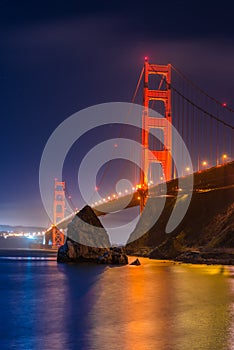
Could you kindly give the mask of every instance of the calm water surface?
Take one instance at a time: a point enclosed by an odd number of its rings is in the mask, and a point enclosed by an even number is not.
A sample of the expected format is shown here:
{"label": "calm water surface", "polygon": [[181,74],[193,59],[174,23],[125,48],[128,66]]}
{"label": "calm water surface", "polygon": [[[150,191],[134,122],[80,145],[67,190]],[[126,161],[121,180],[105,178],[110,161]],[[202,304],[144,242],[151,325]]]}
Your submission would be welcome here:
{"label": "calm water surface", "polygon": [[[5,256],[0,252],[0,274],[1,278],[0,293],[1,306],[0,321],[0,349],[36,349],[121,350],[129,349],[144,350],[211,350],[234,349],[234,267],[177,264],[141,259],[142,266],[109,267],[85,264],[57,264],[54,256],[26,258]],[[130,262],[135,258],[129,257]]]}

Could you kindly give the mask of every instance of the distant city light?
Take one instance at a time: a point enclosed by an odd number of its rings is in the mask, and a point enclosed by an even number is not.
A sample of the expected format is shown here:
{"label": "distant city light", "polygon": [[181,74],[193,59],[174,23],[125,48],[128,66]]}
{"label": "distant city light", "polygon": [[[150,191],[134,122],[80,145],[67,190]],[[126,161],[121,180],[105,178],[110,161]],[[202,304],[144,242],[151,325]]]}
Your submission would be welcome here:
{"label": "distant city light", "polygon": [[206,166],[208,164],[207,161],[203,161],[202,164],[204,166]]}

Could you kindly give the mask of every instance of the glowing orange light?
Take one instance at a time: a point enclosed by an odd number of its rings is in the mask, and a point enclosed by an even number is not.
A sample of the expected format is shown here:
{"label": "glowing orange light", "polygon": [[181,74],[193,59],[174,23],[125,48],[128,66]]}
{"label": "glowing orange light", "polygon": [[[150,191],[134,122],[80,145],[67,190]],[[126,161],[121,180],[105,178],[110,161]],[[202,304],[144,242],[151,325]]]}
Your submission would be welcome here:
{"label": "glowing orange light", "polygon": [[223,154],[222,158],[225,159],[227,159],[227,154]]}
{"label": "glowing orange light", "polygon": [[137,199],[140,200],[140,196],[138,196]]}
{"label": "glowing orange light", "polygon": [[208,165],[207,164],[207,161],[203,161],[202,164],[204,166]]}

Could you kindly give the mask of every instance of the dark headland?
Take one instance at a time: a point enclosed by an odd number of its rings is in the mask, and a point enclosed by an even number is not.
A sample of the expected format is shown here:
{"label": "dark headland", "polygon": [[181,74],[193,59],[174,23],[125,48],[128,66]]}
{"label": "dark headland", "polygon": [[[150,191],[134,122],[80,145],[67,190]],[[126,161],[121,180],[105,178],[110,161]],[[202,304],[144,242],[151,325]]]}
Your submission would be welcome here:
{"label": "dark headland", "polygon": [[[184,218],[178,227],[170,234],[165,233],[165,229],[176,199],[176,191],[175,196],[167,197],[164,209],[157,223],[147,232],[141,237],[141,233],[144,228],[145,223],[149,218],[143,214],[135,229],[131,235],[126,246],[126,251],[128,255],[142,256],[154,259],[162,259],[193,263],[220,264],[234,265],[234,162],[232,162],[221,166],[209,169],[203,172],[195,174],[193,196],[188,210]],[[148,199],[151,209],[149,215],[152,215],[157,209],[157,201],[153,199]],[[177,188],[177,181],[176,179],[167,183],[168,189],[168,193],[173,193],[173,189]]]}

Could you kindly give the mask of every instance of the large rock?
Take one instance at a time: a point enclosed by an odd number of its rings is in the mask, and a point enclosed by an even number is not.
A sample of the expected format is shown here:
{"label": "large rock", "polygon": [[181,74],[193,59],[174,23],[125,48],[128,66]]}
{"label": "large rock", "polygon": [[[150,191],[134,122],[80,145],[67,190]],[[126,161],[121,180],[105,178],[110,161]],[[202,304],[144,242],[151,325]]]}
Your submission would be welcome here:
{"label": "large rock", "polygon": [[123,248],[118,247],[114,248],[110,247],[109,236],[99,220],[93,211],[89,206],[85,206],[74,218],[72,222],[68,226],[67,239],[65,244],[59,248],[57,256],[57,262],[93,262],[103,264],[112,264],[119,265],[128,264],[128,258]]}
{"label": "large rock", "polygon": [[77,213],[72,221],[68,226],[67,237],[76,242],[86,246],[93,247],[106,248],[111,246],[108,234],[98,218],[90,206],[86,206]]}

